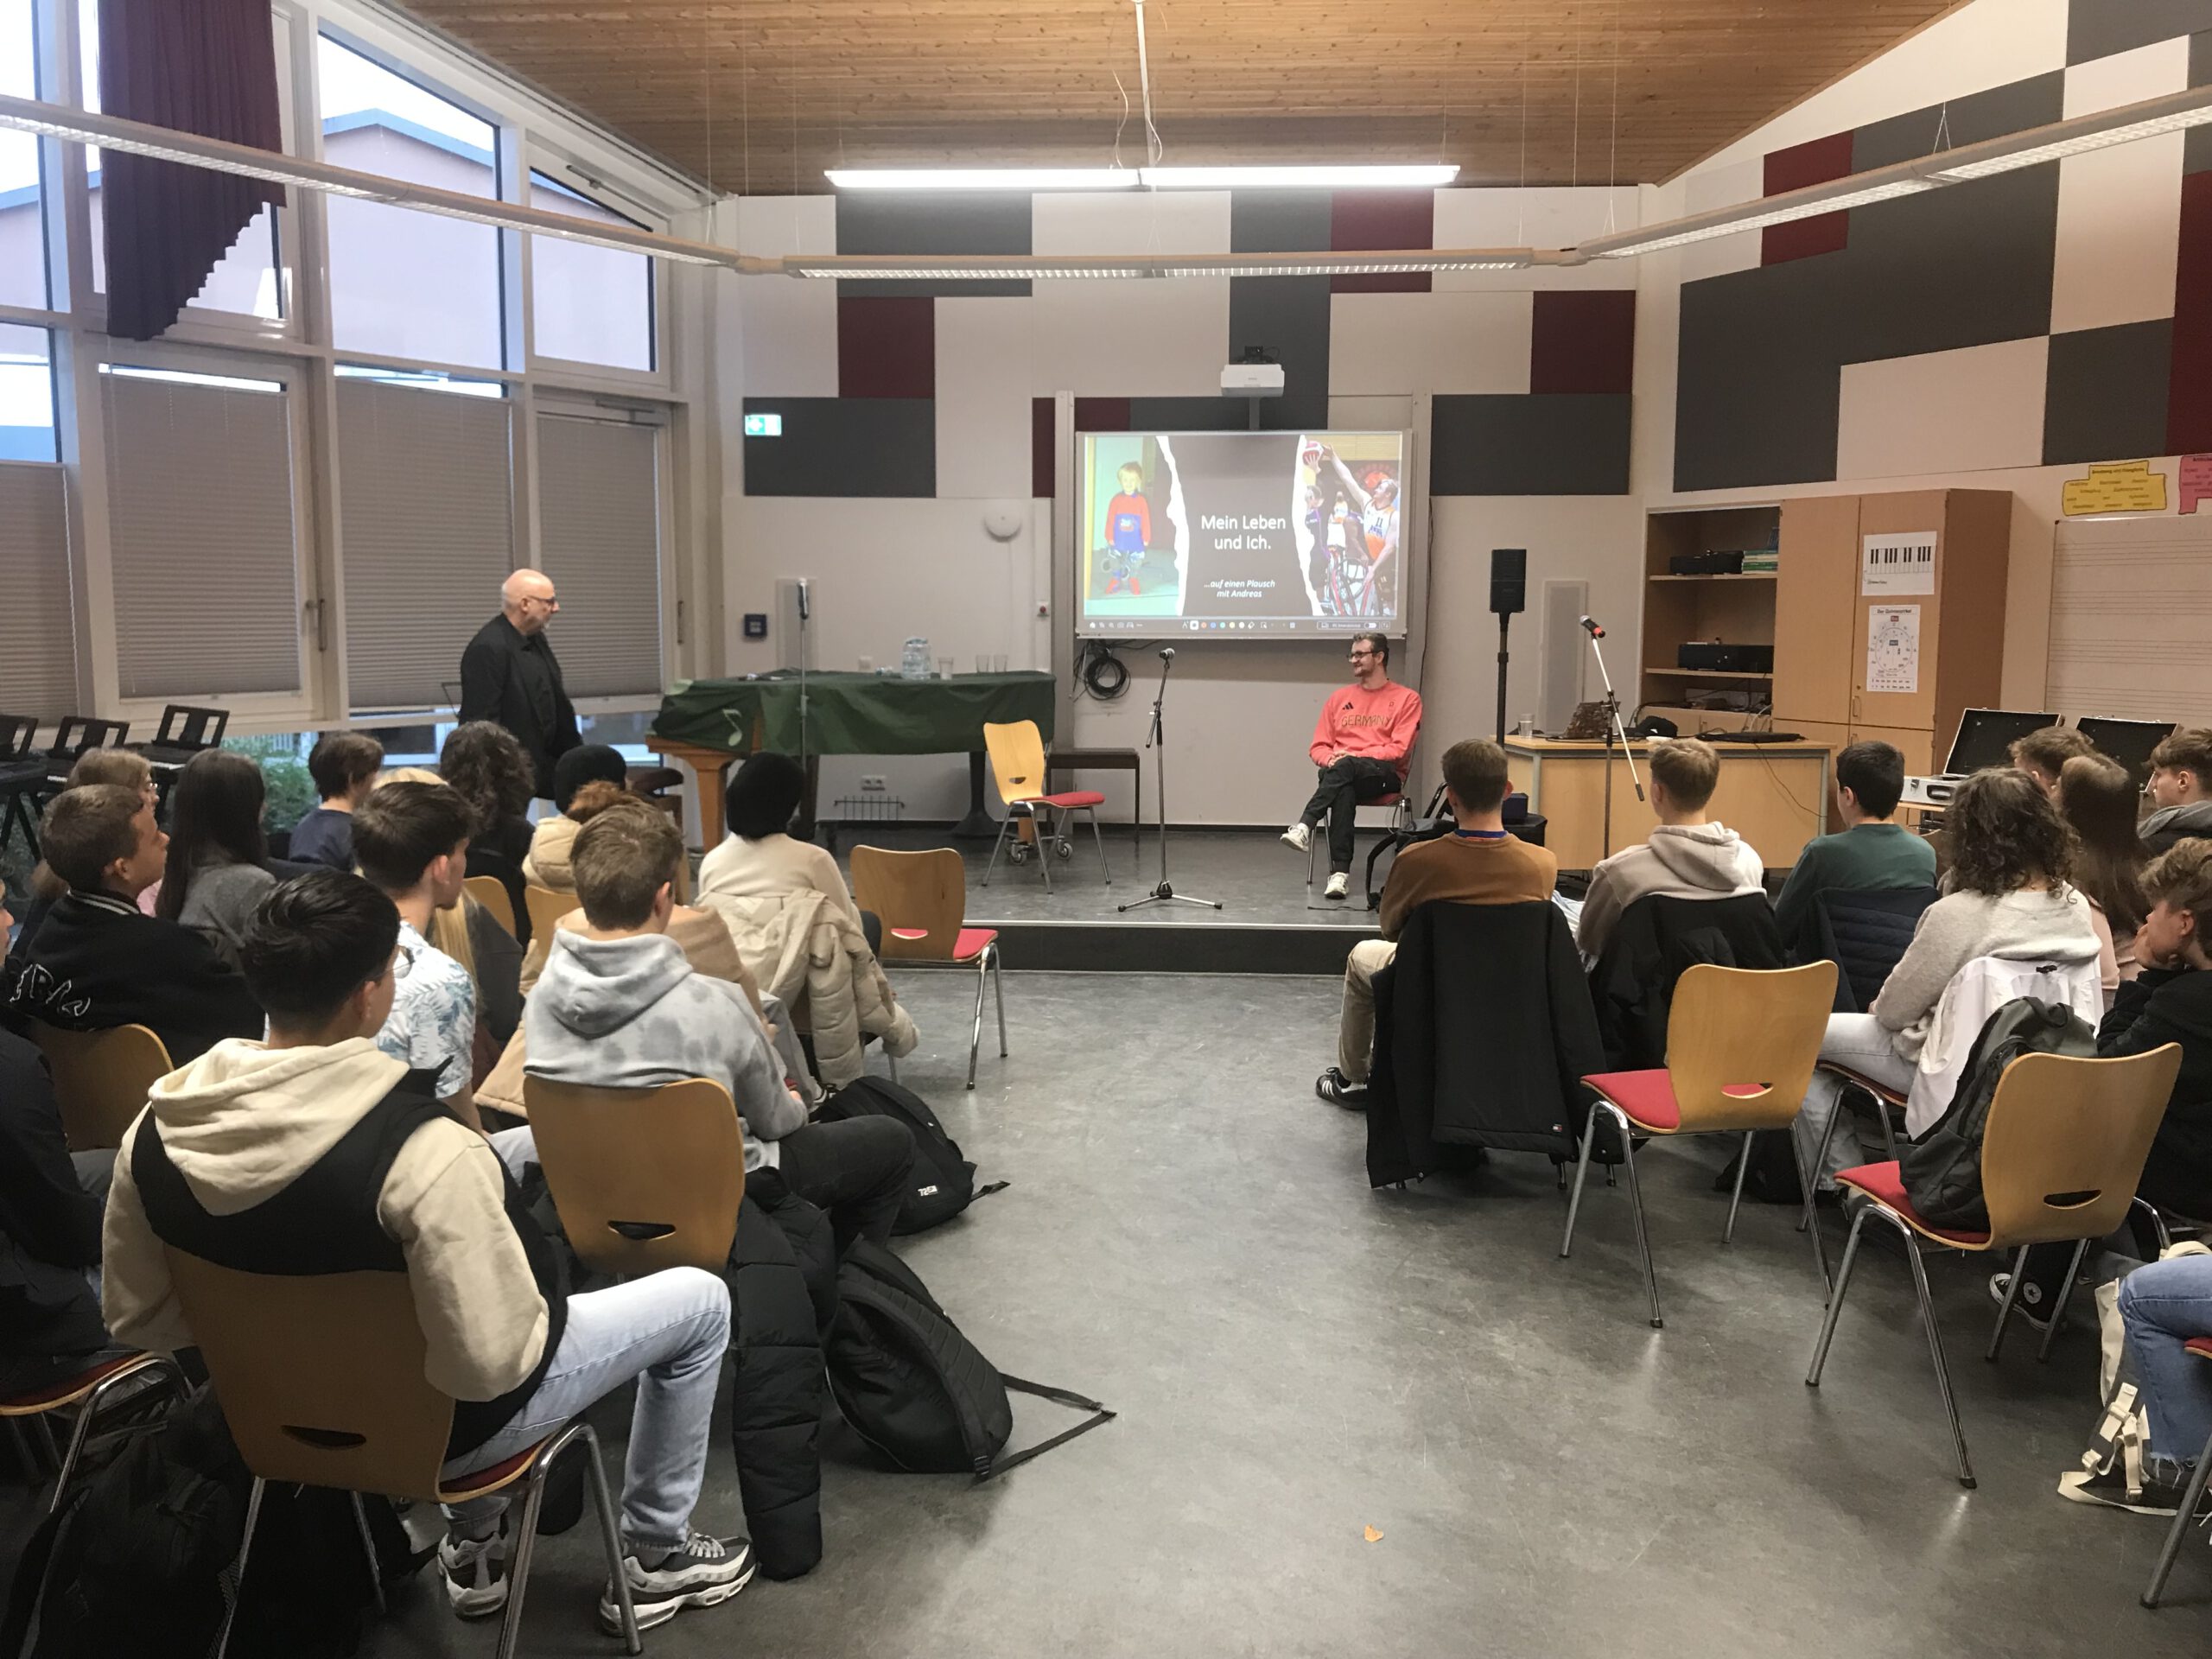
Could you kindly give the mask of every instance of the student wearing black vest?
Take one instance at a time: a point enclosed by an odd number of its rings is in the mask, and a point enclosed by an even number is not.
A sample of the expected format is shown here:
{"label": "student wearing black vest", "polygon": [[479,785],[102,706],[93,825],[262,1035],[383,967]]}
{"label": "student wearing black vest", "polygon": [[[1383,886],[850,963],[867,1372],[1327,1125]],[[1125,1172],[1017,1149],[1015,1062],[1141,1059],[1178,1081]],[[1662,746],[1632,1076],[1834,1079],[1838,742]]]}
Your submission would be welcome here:
{"label": "student wearing black vest", "polygon": [[[426,1339],[426,1377],[457,1402],[446,1474],[455,1477],[513,1456],[594,1402],[637,1380],[623,1503],[626,1568],[640,1626],[734,1596],[753,1572],[751,1549],[691,1530],[730,1309],[721,1281],[694,1268],[675,1268],[571,1299],[549,1244],[520,1204],[513,1179],[492,1146],[437,1102],[426,1076],[379,1051],[373,1039],[391,1005],[400,921],[393,903],[358,876],[321,870],[281,885],[260,906],[241,945],[243,969],[270,1014],[268,1042],[230,1040],[161,1081],[118,1156],[104,1228],[104,1309],[116,1339],[167,1352],[193,1344],[169,1278],[164,1245],[246,1272],[405,1272]],[[464,1618],[499,1612],[508,1595],[503,1496],[452,1509],[440,1558],[450,1603]],[[620,1629],[610,1585],[599,1604],[602,1625]]]}

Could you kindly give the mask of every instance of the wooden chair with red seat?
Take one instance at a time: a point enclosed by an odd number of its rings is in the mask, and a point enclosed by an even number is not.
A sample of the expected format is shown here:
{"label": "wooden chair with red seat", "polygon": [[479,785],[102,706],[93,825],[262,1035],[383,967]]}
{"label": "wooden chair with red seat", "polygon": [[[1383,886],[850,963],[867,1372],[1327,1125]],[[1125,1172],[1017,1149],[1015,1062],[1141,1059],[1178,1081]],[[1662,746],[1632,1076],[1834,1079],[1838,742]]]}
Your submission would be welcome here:
{"label": "wooden chair with red seat", "polygon": [[48,1065],[67,1142],[73,1152],[120,1147],[124,1134],[146,1105],[153,1084],[175,1069],[161,1038],[148,1027],[135,1025],[77,1032],[33,1021],[30,1033]]}
{"label": "wooden chair with red seat", "polygon": [[[984,724],[982,729],[995,782],[1006,811],[981,884],[987,887],[1009,831],[1027,820],[1027,839],[1033,844],[1048,897],[1051,892],[1050,856],[1072,857],[1071,844],[1065,832],[1070,814],[1081,810],[1088,815],[1101,861],[1104,884],[1110,886],[1110,874],[1095,810],[1106,798],[1097,791],[1077,791],[1046,793],[1047,764],[1042,736],[1033,721]],[[1040,827],[1038,813],[1040,808],[1056,816]]]}
{"label": "wooden chair with red seat", "polygon": [[1988,1107],[1980,1164],[1989,1225],[1980,1230],[1938,1227],[1921,1218],[1906,1195],[1896,1160],[1846,1169],[1836,1179],[1856,1211],[1806,1381],[1817,1389],[1869,1218],[1895,1227],[1904,1240],[1936,1376],[1953,1433],[1961,1485],[1975,1485],[1923,1260],[1923,1241],[1967,1254],[2016,1251],[2009,1285],[1985,1357],[1997,1358],[2030,1244],[2073,1242],[2076,1246],[2041,1351],[2047,1357],[2088,1243],[2109,1234],[2125,1220],[2181,1062],[2180,1046],[2170,1044],[2145,1054],[2108,1060],[2041,1053],[2026,1054],[2007,1065]]}
{"label": "wooden chair with red seat", "polygon": [[1739,1133],[1745,1139],[1722,1242],[1732,1242],[1753,1136],[1761,1130],[1789,1130],[1808,1085],[1834,994],[1835,964],[1823,962],[1787,969],[1752,970],[1698,963],[1680,976],[1669,1011],[1667,1066],[1655,1070],[1592,1075],[1582,1079],[1593,1091],[1560,1255],[1569,1255],[1600,1113],[1611,1118],[1619,1135],[1653,1328],[1662,1325],[1631,1138]]}
{"label": "wooden chair with red seat", "polygon": [[140,1389],[164,1390],[179,1399],[188,1390],[183,1373],[169,1356],[152,1353],[132,1353],[106,1358],[79,1373],[34,1389],[0,1400],[0,1419],[15,1423],[37,1422],[50,1455],[57,1453],[50,1421],[52,1414],[77,1406],[66,1454],[59,1454],[55,1484],[48,1513],[57,1512],[86,1446],[94,1419],[111,1406],[142,1403],[148,1396]]}
{"label": "wooden chair with red seat", "polygon": [[1001,1057],[1007,1053],[998,931],[964,925],[965,866],[961,855],[950,848],[903,852],[861,844],[853,849],[850,863],[853,894],[857,906],[880,917],[885,925],[881,956],[885,960],[933,961],[976,968],[978,976],[966,1087],[974,1090],[987,979],[995,991]]}
{"label": "wooden chair with red seat", "polygon": [[[315,1275],[270,1275],[237,1271],[171,1249],[165,1251],[176,1294],[207,1366],[219,1406],[253,1482],[234,1577],[241,1584],[247,1574],[263,1489],[270,1480],[323,1486],[353,1494],[368,1569],[374,1579],[374,1556],[358,1496],[368,1491],[398,1499],[450,1505],[521,1486],[521,1519],[512,1535],[509,1592],[496,1654],[501,1659],[515,1655],[548,1470],[562,1452],[581,1440],[611,1581],[617,1593],[627,1652],[643,1650],[621,1557],[622,1548],[595,1434],[583,1414],[503,1462],[448,1482],[442,1476],[454,1406],[424,1376],[425,1347],[408,1274],[384,1270]],[[215,1656],[220,1659],[229,1635],[227,1618]]]}
{"label": "wooden chair with red seat", "polygon": [[[2147,1588],[2139,1599],[2146,1610],[2158,1607],[2164,1586],[2192,1521],[2204,1498],[2209,1479],[2212,1479],[2212,1436],[2209,1440],[2195,1465],[2179,1508],[2170,1528]],[[2186,1352],[2212,1362],[2212,1338],[2195,1338],[2184,1344]]]}
{"label": "wooden chair with red seat", "polygon": [[718,1082],[696,1077],[642,1089],[588,1086],[526,1076],[523,1090],[538,1155],[566,1235],[579,1255],[594,1270],[621,1279],[684,1264],[720,1274],[726,1268],[744,1192],[745,1170],[741,1121],[728,1090]]}

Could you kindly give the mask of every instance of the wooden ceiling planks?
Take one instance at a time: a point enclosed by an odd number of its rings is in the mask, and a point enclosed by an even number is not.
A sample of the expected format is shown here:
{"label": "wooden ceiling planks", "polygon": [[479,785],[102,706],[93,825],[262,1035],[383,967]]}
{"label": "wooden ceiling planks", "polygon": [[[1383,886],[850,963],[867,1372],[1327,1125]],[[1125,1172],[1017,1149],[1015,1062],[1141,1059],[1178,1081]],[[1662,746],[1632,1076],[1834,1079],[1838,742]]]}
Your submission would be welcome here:
{"label": "wooden ceiling planks", "polygon": [[[1597,184],[1662,181],[1952,9],[1958,0],[1147,0],[1154,118],[1168,162],[1456,161],[1464,183]],[[1129,0],[403,0],[406,9],[496,62],[722,191],[818,193],[825,168],[841,165],[1109,165],[1146,158]]]}

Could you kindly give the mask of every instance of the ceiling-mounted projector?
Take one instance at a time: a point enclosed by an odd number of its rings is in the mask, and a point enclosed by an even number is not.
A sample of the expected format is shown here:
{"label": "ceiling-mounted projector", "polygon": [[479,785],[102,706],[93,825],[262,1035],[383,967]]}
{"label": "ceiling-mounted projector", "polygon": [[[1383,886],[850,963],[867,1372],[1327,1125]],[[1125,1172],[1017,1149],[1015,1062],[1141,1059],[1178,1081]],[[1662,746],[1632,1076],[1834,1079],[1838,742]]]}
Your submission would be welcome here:
{"label": "ceiling-mounted projector", "polygon": [[1221,379],[1221,390],[1224,394],[1252,397],[1271,397],[1282,395],[1285,384],[1284,372],[1280,365],[1262,362],[1238,362],[1224,365]]}

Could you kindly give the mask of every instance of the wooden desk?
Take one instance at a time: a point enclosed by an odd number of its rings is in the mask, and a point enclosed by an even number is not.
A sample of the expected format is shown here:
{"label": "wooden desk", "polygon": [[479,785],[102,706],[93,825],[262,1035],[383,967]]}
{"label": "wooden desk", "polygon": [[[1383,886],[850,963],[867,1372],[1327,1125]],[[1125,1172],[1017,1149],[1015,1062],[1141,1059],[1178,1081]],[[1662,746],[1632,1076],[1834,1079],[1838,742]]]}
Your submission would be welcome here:
{"label": "wooden desk", "polygon": [[[1823,745],[1808,742],[1765,745],[1715,743],[1722,772],[1708,810],[1713,817],[1739,832],[1771,869],[1785,869],[1794,863],[1807,842],[1825,831],[1831,754]],[[1564,869],[1589,869],[1607,852],[1603,836],[1606,747],[1599,742],[1509,736],[1504,744],[1514,787],[1528,792],[1530,810],[1549,819],[1547,843]],[[1648,804],[1637,802],[1625,761],[1617,747],[1611,753],[1612,785],[1611,851],[1617,852],[1645,840],[1656,820]],[[1648,783],[1647,742],[1634,742],[1637,774]]]}

